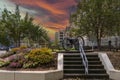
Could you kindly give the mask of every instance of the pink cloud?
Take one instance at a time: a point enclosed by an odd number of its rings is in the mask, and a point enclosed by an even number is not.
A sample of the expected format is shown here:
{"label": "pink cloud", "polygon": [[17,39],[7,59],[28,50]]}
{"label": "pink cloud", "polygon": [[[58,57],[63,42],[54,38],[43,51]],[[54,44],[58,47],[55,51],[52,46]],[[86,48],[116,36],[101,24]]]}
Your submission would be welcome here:
{"label": "pink cloud", "polygon": [[[15,4],[19,4],[19,5],[24,7],[25,8],[30,8],[32,11],[32,8],[36,10],[37,14],[38,15],[34,14],[33,15],[35,16],[35,20],[37,23],[41,23],[47,25],[46,27],[56,30],[58,29],[62,29],[65,28],[69,21],[69,16],[70,12],[69,14],[70,7],[75,6],[77,4],[75,0],[56,0],[58,1],[54,0],[49,0],[49,3],[48,0],[9,0],[11,1],[15,3]],[[54,3],[51,2],[55,1],[54,2]]]}

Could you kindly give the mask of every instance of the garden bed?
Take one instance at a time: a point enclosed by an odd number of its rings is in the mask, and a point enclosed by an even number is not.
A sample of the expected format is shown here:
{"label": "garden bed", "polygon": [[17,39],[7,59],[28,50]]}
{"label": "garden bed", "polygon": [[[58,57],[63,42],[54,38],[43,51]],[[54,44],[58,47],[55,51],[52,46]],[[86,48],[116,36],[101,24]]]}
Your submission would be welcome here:
{"label": "garden bed", "polygon": [[0,70],[4,70],[15,71],[43,71],[52,70],[56,70],[57,69],[56,66],[52,66],[48,67],[44,66],[46,67],[41,66],[43,67],[30,68],[25,69],[23,68],[14,68],[4,67],[0,68]]}
{"label": "garden bed", "polygon": [[52,53],[50,49],[44,48],[40,49],[40,48],[35,49],[31,49],[31,50],[26,48],[20,47],[21,48],[16,48],[6,54],[2,55],[0,59],[0,69],[3,70],[18,71],[40,71],[53,70],[57,69],[57,55]]}
{"label": "garden bed", "polygon": [[116,52],[107,52],[107,54],[109,58],[115,69],[120,70],[120,51]]}

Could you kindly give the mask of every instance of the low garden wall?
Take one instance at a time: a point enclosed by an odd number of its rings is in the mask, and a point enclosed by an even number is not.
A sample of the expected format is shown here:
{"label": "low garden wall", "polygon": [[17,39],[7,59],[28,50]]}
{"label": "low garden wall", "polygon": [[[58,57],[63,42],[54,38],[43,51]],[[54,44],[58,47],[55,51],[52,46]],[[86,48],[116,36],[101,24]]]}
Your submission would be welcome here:
{"label": "low garden wall", "polygon": [[53,70],[43,71],[14,71],[0,70],[0,80],[59,80],[63,78],[63,54],[58,54],[58,59],[57,70]]}
{"label": "low garden wall", "polygon": [[44,71],[12,71],[0,70],[0,80],[58,80],[62,78],[64,76],[62,74],[64,73],[60,70],[56,70]]}
{"label": "low garden wall", "polygon": [[107,73],[108,73],[110,78],[114,80],[120,80],[120,70],[115,70],[109,59],[109,58],[106,53],[100,53],[98,54],[100,59],[102,62],[102,63],[107,71]]}

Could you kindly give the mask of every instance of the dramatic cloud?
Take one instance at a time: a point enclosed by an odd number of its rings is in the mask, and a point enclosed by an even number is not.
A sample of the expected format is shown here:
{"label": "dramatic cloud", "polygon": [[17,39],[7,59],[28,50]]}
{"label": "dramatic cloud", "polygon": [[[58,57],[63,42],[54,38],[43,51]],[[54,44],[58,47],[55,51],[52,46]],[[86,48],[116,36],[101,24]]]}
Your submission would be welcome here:
{"label": "dramatic cloud", "polygon": [[70,9],[71,11],[73,7],[74,9],[74,5],[75,7],[77,3],[76,4],[76,0],[9,0],[12,2],[16,4],[18,4],[22,7],[26,9],[28,9],[32,11],[32,10],[35,11],[34,13],[29,11],[30,14],[34,16],[36,20],[34,21],[38,21],[36,22],[40,23],[47,25],[45,26],[48,27],[55,30],[62,29],[68,24],[69,15]]}

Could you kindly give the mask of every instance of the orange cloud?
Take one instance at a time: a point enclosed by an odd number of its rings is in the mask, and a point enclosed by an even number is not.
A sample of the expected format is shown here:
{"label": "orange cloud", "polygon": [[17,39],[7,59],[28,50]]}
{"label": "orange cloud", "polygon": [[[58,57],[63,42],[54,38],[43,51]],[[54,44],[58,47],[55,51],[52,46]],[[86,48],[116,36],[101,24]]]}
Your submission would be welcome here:
{"label": "orange cloud", "polygon": [[43,1],[44,2],[40,1],[42,2],[36,2],[36,3],[38,6],[47,10],[54,14],[66,14],[66,12],[65,11],[56,9],[55,7],[50,4],[48,4]]}
{"label": "orange cloud", "polygon": [[[16,4],[19,4],[21,7],[26,8],[28,9],[26,10],[30,10],[29,12],[31,16],[32,15],[35,19],[34,22],[38,24],[42,24],[46,29],[50,31],[51,34],[52,32],[52,34],[56,31],[61,30],[59,29],[64,29],[69,22],[69,17],[71,8],[72,8],[77,5],[77,4],[76,0],[9,0],[12,2]],[[30,12],[31,10],[32,12],[32,10],[36,12],[34,13]]]}

